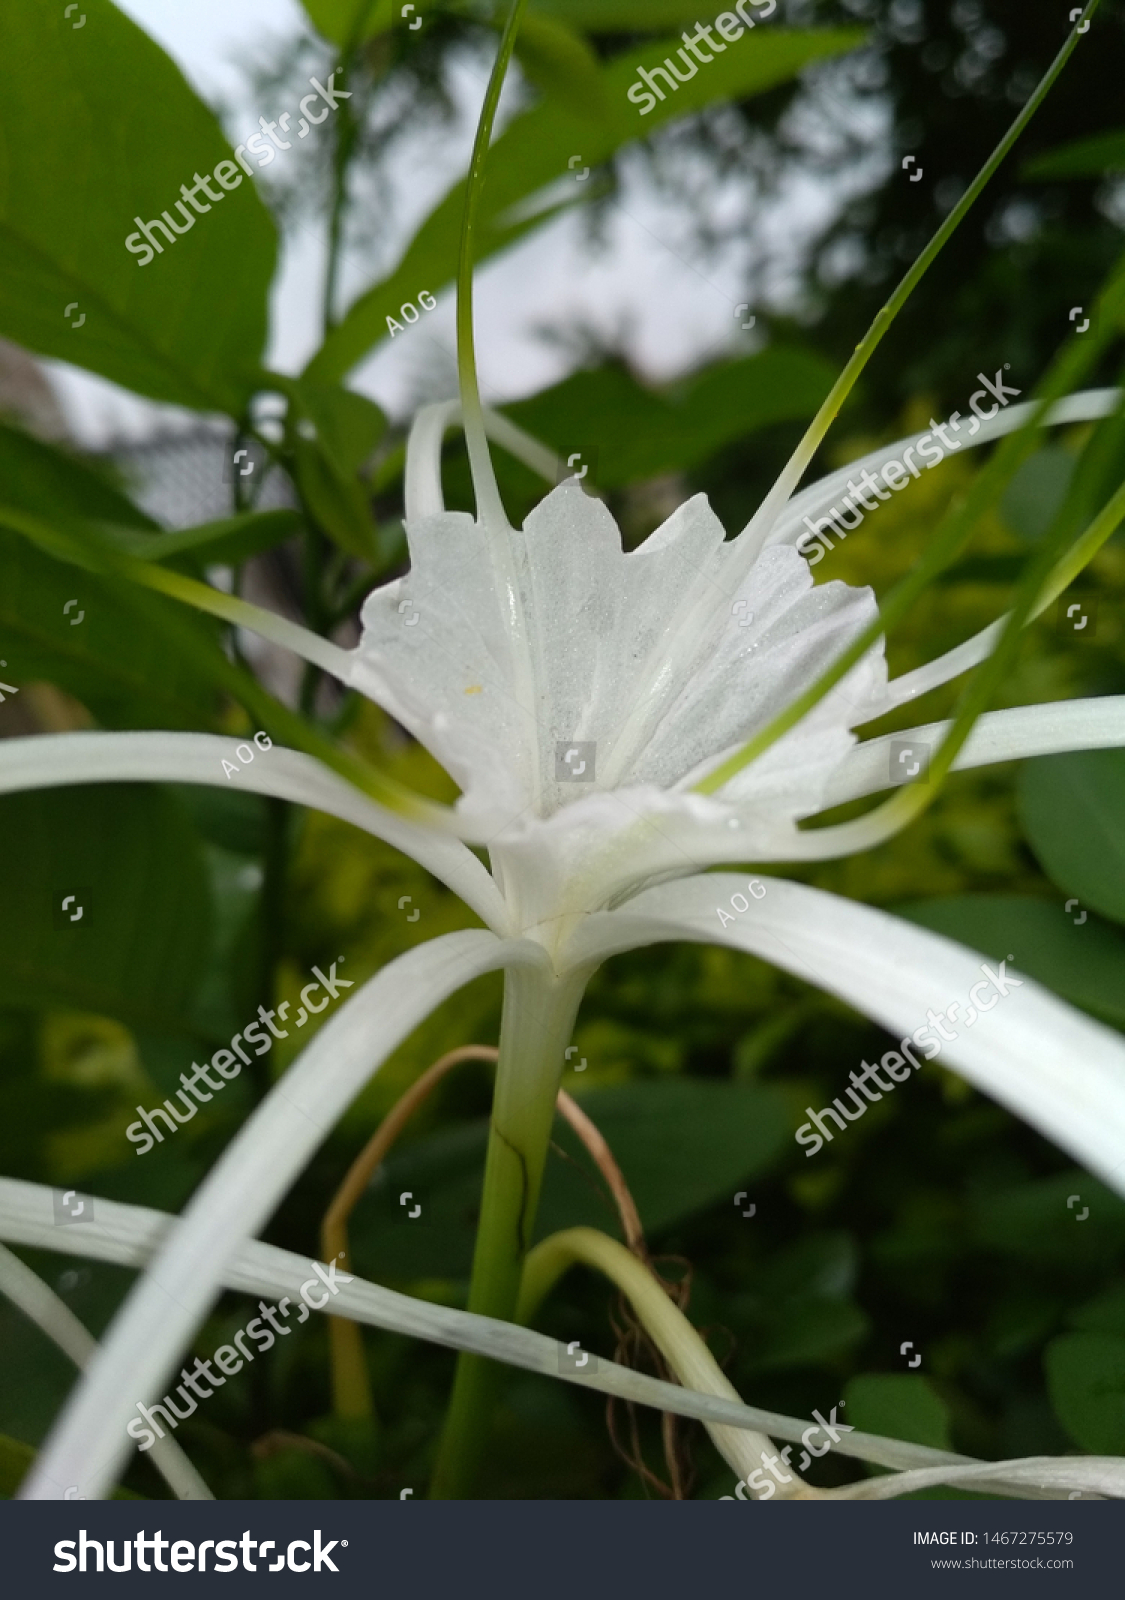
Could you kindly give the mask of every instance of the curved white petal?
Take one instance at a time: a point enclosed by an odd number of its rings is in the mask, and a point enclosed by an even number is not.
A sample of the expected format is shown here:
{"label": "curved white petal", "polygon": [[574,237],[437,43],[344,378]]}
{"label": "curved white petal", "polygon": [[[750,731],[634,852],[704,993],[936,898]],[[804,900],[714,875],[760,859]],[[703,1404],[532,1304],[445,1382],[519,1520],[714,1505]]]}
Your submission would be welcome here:
{"label": "curved white petal", "polygon": [[1008,613],[970,638],[937,658],[889,682],[882,703],[867,720],[873,720],[898,706],[903,705],[951,681],[986,660],[998,644],[1008,622]]}
{"label": "curved white petal", "polygon": [[[939,1038],[929,1013],[944,1015],[956,1004],[959,1016],[946,1027],[956,1037],[940,1044],[941,1060],[1068,1152],[1117,1191],[1125,1194],[1125,1038],[1079,1013],[1018,972],[1019,951],[1012,951],[1011,990],[1001,1001],[985,977],[986,962],[970,949],[875,909],[809,887],[772,878],[755,880],[765,892],[760,899],[747,895],[747,878],[715,873],[648,890],[620,909],[585,920],[572,937],[566,955],[577,965],[649,943],[684,938],[725,944],[751,952],[835,995],[902,1038],[926,1029],[933,1043]],[[747,912],[738,911],[735,893],[748,902]],[[719,918],[720,907],[735,920],[727,924]]]}
{"label": "curved white petal", "polygon": [[338,1118],[391,1051],[445,998],[479,975],[513,963],[545,961],[541,948],[522,942],[502,942],[484,931],[450,934],[399,957],[359,990],[314,1038],[240,1130],[194,1196],[179,1223],[117,1315],[95,1360],[59,1419],[24,1490],[24,1498],[59,1498],[61,1485],[79,1485],[84,1498],[99,1498],[112,1482],[131,1443],[125,1429],[136,1403],[156,1397],[221,1289],[225,1270],[242,1243],[257,1233]]}
{"label": "curved white petal", "polygon": [[1113,1457],[1071,1456],[1063,1457],[1033,1457],[970,1465],[918,1469],[898,1474],[873,1477],[825,1494],[826,1499],[879,1501],[942,1485],[1002,1494],[1010,1498],[1017,1489],[1020,1498],[1057,1499],[1112,1497],[1118,1499],[1125,1498],[1125,1460]]}
{"label": "curved white petal", "polygon": [[[1125,696],[1108,696],[1015,708],[981,715],[953,764],[954,770],[1071,751],[1125,746]],[[827,783],[824,800],[825,809],[895,786],[902,777],[892,776],[894,744],[918,744],[936,750],[953,724],[946,721],[931,723],[869,740],[853,748]]]}
{"label": "curved white petal", "polygon": [[[491,877],[471,851],[457,839],[386,810],[306,754],[277,746],[256,754],[252,764],[243,767],[233,752],[239,740],[204,734],[159,732],[76,732],[0,740],[0,793],[77,784],[125,781],[186,782],[227,788],[234,781],[242,788],[307,806],[348,821],[403,851],[450,888],[496,932],[505,936],[509,931],[509,915]],[[229,780],[223,768],[223,760],[240,768],[237,780]]]}
{"label": "curved white petal", "polygon": [[[760,541],[763,548],[779,543],[794,544],[808,529],[805,518],[815,522],[835,507],[848,489],[848,482],[866,470],[876,474],[891,460],[901,461],[904,451],[916,446],[932,431],[927,429],[877,449],[810,485],[795,496]],[[1120,403],[1121,391],[1114,388],[1079,392],[1060,401],[1048,410],[1041,424],[1045,427],[1102,419],[1113,414]],[[1034,412],[1037,402],[1027,402],[999,412],[994,418],[980,422],[976,433],[969,432],[974,418],[962,418],[966,424],[956,436],[962,447],[971,448],[992,442],[1019,429]],[[922,471],[932,470],[923,462]]]}
{"label": "curved white petal", "polygon": [[[445,505],[441,479],[441,455],[444,436],[450,428],[464,425],[461,400],[451,400],[423,407],[417,414],[409,437],[404,489],[407,523],[445,513]],[[547,481],[555,484],[558,477],[559,459],[552,451],[501,414],[484,407],[483,413],[487,435]]]}
{"label": "curved white petal", "polygon": [[[97,1342],[65,1303],[21,1260],[0,1243],[0,1291],[48,1336],[81,1370],[87,1366],[98,1348]],[[154,1467],[162,1475],[177,1498],[187,1500],[210,1500],[214,1498],[202,1478],[174,1439],[170,1436],[155,1441],[151,1453]]]}
{"label": "curved white petal", "polygon": [[[775,1413],[668,1383],[600,1357],[596,1373],[559,1373],[558,1342],[530,1329],[412,1298],[353,1277],[331,1303],[332,1312],[370,1326],[424,1339],[451,1349],[470,1351],[532,1372],[715,1425],[740,1427],[797,1443],[809,1426],[808,1419]],[[63,1241],[53,1219],[52,1190],[40,1185],[0,1178],[0,1237],[15,1243],[143,1268],[175,1228],[176,1219],[150,1209],[97,1199],[94,1220]],[[252,1295],[272,1297],[292,1291],[308,1273],[308,1259],[257,1241],[242,1241],[223,1269],[223,1285]],[[991,1466],[953,1453],[854,1430],[829,1447],[841,1454],[899,1470],[917,1469],[949,1473],[960,1469]],[[1044,1498],[1041,1490],[1012,1481],[990,1481],[991,1492],[1022,1498]],[[1074,1465],[1080,1468],[1086,1458],[1075,1458]]]}

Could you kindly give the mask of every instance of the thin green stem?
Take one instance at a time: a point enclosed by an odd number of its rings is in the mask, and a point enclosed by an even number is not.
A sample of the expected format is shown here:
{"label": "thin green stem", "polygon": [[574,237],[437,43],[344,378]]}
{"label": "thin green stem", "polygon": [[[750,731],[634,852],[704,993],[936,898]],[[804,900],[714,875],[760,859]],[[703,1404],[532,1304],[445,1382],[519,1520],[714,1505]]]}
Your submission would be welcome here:
{"label": "thin green stem", "polygon": [[1125,519],[1125,484],[1121,485],[1072,550],[1060,559],[1057,551],[1070,535],[1064,518],[1055,537],[1046,539],[1026,569],[996,648],[974,673],[963,694],[950,729],[930,763],[924,778],[904,789],[859,821],[856,830],[871,829],[872,838],[886,838],[917,818],[935,802],[943,782],[978,719],[989,704],[1018,651],[1023,629],[1051,600],[1067,585],[1057,577],[1079,549],[1089,549],[1091,556]]}
{"label": "thin green stem", "polygon": [[465,432],[480,522],[506,528],[507,520],[488,449],[476,362],[473,323],[473,272],[475,235],[483,189],[486,163],[498,104],[527,0],[514,0],[490,79],[473,148],[467,184],[457,284],[457,326],[458,358]]}
{"label": "thin green stem", "polygon": [[[506,973],[499,1056],[481,1208],[468,1305],[472,1312],[509,1321],[515,1318],[526,1254],[530,1245],[565,1055],[588,970],[558,979],[541,969],[520,967]],[[504,1369],[480,1357],[461,1355],[430,1492],[433,1499],[462,1498],[469,1494],[486,1448],[496,1386]]]}
{"label": "thin green stem", "polygon": [[[1000,143],[876,317],[816,415],[799,446],[752,521],[751,528],[769,525],[780,505],[787,501],[829,430],[843,404],[910,295],[977,200],[1046,97],[1079,41],[1077,25]],[[1082,22],[1092,17],[1101,0],[1091,0],[1084,10]]]}
{"label": "thin green stem", "polygon": [[[696,1391],[738,1400],[742,1399],[720,1368],[700,1334],[666,1292],[650,1269],[621,1243],[594,1229],[579,1226],[550,1236],[535,1247],[527,1259],[516,1319],[522,1323],[529,1322],[547,1293],[571,1266],[581,1263],[603,1274],[629,1298],[632,1308],[680,1383]],[[728,1463],[741,1476],[748,1477],[772,1451],[772,1443],[765,1435],[745,1430],[707,1424],[709,1434]],[[800,1487],[787,1490],[791,1497],[806,1487],[794,1471],[793,1482]]]}
{"label": "thin green stem", "polygon": [[1036,449],[1038,427],[1052,404],[1081,383],[1114,335],[1125,306],[1125,260],[1119,263],[1098,302],[1099,323],[1090,336],[1072,342],[1060,354],[1042,386],[1039,401],[1021,428],[1005,438],[965,495],[956,501],[939,525],[922,559],[880,604],[878,615],[803,694],[695,787],[698,793],[714,794],[800,721],[894,625],[902,619],[916,600],[964,548],[981,516],[996,504],[1017,467]]}

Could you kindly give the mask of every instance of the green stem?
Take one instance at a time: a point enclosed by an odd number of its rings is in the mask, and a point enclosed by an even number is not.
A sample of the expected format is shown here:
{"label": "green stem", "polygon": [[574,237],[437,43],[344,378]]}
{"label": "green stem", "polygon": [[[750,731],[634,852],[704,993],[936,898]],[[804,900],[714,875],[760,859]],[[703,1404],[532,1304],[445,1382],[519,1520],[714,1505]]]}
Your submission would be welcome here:
{"label": "green stem", "polygon": [[[586,969],[559,980],[543,970],[518,968],[506,973],[496,1085],[468,1309],[476,1313],[509,1321],[515,1320],[524,1265],[532,1234],[565,1055],[581,996],[590,975]],[[467,1497],[487,1444],[488,1427],[502,1368],[479,1356],[461,1354],[430,1493],[435,1499]]]}
{"label": "green stem", "polygon": [[[572,1265],[583,1264],[603,1274],[627,1296],[635,1313],[681,1384],[693,1390],[741,1401],[741,1397],[724,1374],[700,1334],[670,1298],[649,1267],[622,1244],[597,1230],[579,1226],[550,1236],[535,1247],[527,1260],[516,1320],[527,1324],[554,1285]],[[718,1450],[739,1476],[748,1477],[773,1450],[770,1438],[748,1430],[705,1424]],[[795,1489],[787,1491],[790,1497],[805,1487],[794,1472]]]}
{"label": "green stem", "polygon": [[[817,414],[788,464],[750,525],[766,525],[792,493],[858,379],[918,283],[960,225],[1043,102],[1079,41],[1079,31],[1074,28],[1027,102],[980,171],[879,312]],[[1100,0],[1089,0],[1081,20],[1088,22],[1096,10]]]}
{"label": "green stem", "polygon": [[476,499],[478,520],[504,529],[507,520],[489,454],[476,363],[473,330],[473,268],[474,240],[484,183],[484,175],[497,107],[527,0],[514,0],[490,79],[474,143],[466,189],[457,286],[457,327],[458,359],[464,426]]}

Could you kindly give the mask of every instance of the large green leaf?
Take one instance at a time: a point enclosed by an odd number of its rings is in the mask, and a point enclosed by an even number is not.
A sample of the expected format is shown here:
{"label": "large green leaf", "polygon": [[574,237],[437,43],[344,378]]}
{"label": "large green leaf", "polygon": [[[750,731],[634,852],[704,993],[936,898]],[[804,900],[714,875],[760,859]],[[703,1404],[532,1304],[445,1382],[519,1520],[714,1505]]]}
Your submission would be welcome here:
{"label": "large green leaf", "polygon": [[917,1373],[865,1374],[851,1378],[845,1386],[848,1425],[864,1431],[944,1450],[952,1449],[947,1406],[923,1375]]}
{"label": "large green leaf", "polygon": [[188,1027],[193,997],[207,958],[211,935],[211,912],[206,874],[196,834],[182,809],[162,790],[146,785],[97,785],[0,796],[0,830],[8,843],[0,870],[4,915],[0,922],[0,1004],[23,1007],[61,1007],[113,1017],[131,1025],[165,1031]]}
{"label": "large green leaf", "polygon": [[18,690],[35,679],[47,680],[82,701],[107,728],[215,729],[220,711],[213,682],[185,660],[181,651],[170,647],[165,618],[174,608],[177,628],[190,629],[208,649],[219,650],[217,625],[155,595],[142,595],[143,604],[126,604],[113,584],[95,574],[61,562],[0,525],[0,623],[4,648],[2,677]]}
{"label": "large green leaf", "polygon": [[59,5],[25,4],[13,7],[5,19],[5,47],[0,56],[0,332],[33,350],[83,366],[156,399],[240,414],[254,387],[267,324],[267,296],[276,254],[276,233],[269,216],[247,175],[171,244],[145,266],[125,245],[138,226],[173,208],[198,172],[220,193],[211,172],[232,154],[217,121],[163,50],[107,0],[83,0],[84,23],[79,29]]}
{"label": "large green leaf", "polygon": [[1014,965],[1064,998],[1117,1025],[1125,1027],[1125,938],[1114,928],[1096,918],[1073,906],[1068,914],[1062,896],[1056,903],[1013,895],[966,895],[913,903],[895,910],[904,918],[982,952],[994,960],[1014,959]]}
{"label": "large green leaf", "polygon": [[667,472],[689,470],[728,443],[770,423],[803,418],[813,414],[829,390],[835,374],[829,363],[812,353],[795,349],[771,348],[758,355],[720,364],[663,394],[648,390],[620,365],[578,372],[547,391],[504,409],[513,420],[567,457],[577,452],[592,464],[591,478],[600,488],[611,489]]}
{"label": "large green leaf", "polygon": [[[726,52],[643,119],[627,97],[640,66],[658,64],[682,43],[678,37],[618,56],[602,70],[608,116],[587,117],[552,99],[513,119],[490,153],[488,180],[482,199],[476,254],[480,261],[515,243],[559,207],[584,199],[589,184],[579,183],[573,157],[590,167],[607,160],[617,150],[668,122],[717,102],[758,94],[788,80],[813,61],[846,52],[863,41],[859,30],[763,30]],[[435,293],[455,277],[464,201],[464,183],[459,183],[427,218],[390,276],[371,288],[354,303],[310,363],[306,374],[321,380],[339,379],[389,334],[386,319],[425,290]],[[530,215],[521,203],[551,185],[561,184],[566,193],[540,215]]]}
{"label": "large green leaf", "polygon": [[88,464],[13,427],[0,423],[0,492],[5,503],[38,515],[73,516],[155,531],[159,525],[137,507],[103,475]]}
{"label": "large green leaf", "polygon": [[1044,1358],[1050,1396],[1058,1417],[1072,1438],[1084,1449],[1096,1454],[1125,1455],[1125,1339],[1108,1334],[1075,1333],[1059,1336],[1048,1345]]}
{"label": "large green leaf", "polygon": [[[581,1096],[581,1103],[607,1139],[631,1189],[646,1230],[655,1233],[707,1206],[723,1202],[732,1208],[739,1185],[765,1169],[786,1146],[788,1122],[783,1098],[774,1090],[760,1086],[673,1079],[612,1086]],[[466,1277],[471,1262],[488,1126],[483,1120],[423,1139],[393,1155],[357,1209],[352,1231],[353,1254],[369,1271],[399,1277]],[[545,1178],[536,1233],[539,1238],[565,1227],[586,1224],[620,1236],[616,1212],[580,1143],[565,1123],[556,1118],[555,1140],[567,1159],[552,1153]],[[422,1214],[412,1223],[406,1217],[413,1204],[422,1204]],[[405,1206],[399,1204],[404,1192],[415,1198]]]}
{"label": "large green leaf", "polygon": [[1029,841],[1044,871],[1071,897],[1076,897],[1084,908],[1094,909],[1117,921],[1125,922],[1125,750],[1100,750],[1049,756],[1025,763],[1019,774],[1018,791],[1021,819]]}

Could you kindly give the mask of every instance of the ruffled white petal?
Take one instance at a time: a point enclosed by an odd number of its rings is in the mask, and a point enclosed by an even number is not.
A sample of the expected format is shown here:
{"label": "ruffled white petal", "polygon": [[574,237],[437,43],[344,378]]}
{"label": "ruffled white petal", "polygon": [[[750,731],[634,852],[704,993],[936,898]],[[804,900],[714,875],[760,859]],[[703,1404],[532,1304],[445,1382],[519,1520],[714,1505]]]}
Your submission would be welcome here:
{"label": "ruffled white petal", "polygon": [[353,1098],[398,1044],[446,997],[477,976],[514,963],[543,961],[542,948],[523,942],[502,942],[487,932],[465,932],[441,937],[398,958],[371,980],[323,1027],[229,1144],[112,1323],[99,1352],[55,1426],[24,1489],[25,1499],[60,1498],[60,1485],[78,1485],[83,1498],[100,1498],[113,1482],[131,1443],[125,1429],[137,1402],[156,1398],[220,1291],[227,1268],[243,1243],[256,1234]]}
{"label": "ruffled white petal", "polygon": [[[746,878],[717,873],[666,885],[647,891],[617,911],[586,919],[573,934],[566,956],[577,965],[646,943],[685,938],[742,947],[844,1000],[901,1038],[926,1028],[932,1041],[938,1036],[928,1014],[945,1014],[956,1003],[960,1020],[950,1023],[956,1038],[941,1044],[941,1060],[1069,1153],[1118,1192],[1125,1193],[1125,1038],[1079,1013],[1018,972],[1019,950],[1013,951],[1011,992],[985,1009],[994,992],[985,977],[985,963],[978,953],[881,911],[804,886],[772,878],[758,880],[765,896],[749,898]],[[750,903],[746,913],[731,910],[735,893]],[[735,919],[722,922],[719,908]]]}
{"label": "ruffled white petal", "polygon": [[[487,843],[517,928],[603,905],[652,876],[749,853],[768,860],[793,832],[793,820],[819,810],[826,784],[855,741],[850,728],[869,717],[886,690],[882,648],[873,650],[801,724],[725,787],[710,808],[688,792],[696,781],[783,710],[877,614],[872,594],[836,583],[815,587],[805,560],[787,547],[767,551],[742,582],[737,579],[735,550],[702,495],[687,503],[634,552],[623,552],[618,528],[604,506],[571,481],[554,490],[529,516],[524,531],[505,534],[516,598],[508,605],[494,566],[496,530],[486,530],[466,515],[438,512],[408,524],[411,572],[368,598],[352,674],[353,685],[378,700],[431,751],[463,788],[460,810],[474,838]],[[435,412],[419,445],[431,449],[445,419]],[[420,482],[416,503],[426,505],[440,492]],[[737,848],[719,845],[722,832],[741,830]]]}

